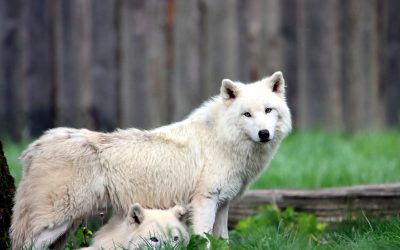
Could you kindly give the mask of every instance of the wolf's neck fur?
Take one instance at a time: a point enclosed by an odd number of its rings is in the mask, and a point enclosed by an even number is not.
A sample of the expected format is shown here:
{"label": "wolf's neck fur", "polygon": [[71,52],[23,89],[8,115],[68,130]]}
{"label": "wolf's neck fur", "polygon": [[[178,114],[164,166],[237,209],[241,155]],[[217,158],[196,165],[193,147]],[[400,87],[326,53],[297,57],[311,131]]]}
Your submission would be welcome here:
{"label": "wolf's neck fur", "polygon": [[189,115],[187,119],[194,122],[203,122],[207,124],[215,122],[216,118],[215,118],[221,110],[223,104],[221,96],[218,95],[211,98],[207,101],[205,102],[198,108],[191,113]]}

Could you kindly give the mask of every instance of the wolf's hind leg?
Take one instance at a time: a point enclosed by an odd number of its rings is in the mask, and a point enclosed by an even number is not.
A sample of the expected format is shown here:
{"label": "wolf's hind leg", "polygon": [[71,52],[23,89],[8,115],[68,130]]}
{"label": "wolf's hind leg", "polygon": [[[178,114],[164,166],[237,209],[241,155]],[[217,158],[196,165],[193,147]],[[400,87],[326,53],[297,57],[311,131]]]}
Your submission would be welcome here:
{"label": "wolf's hind leg", "polygon": [[45,249],[49,246],[61,236],[64,234],[66,234],[69,227],[69,222],[64,222],[63,224],[55,226],[51,229],[47,228],[40,232],[36,239],[33,243],[33,249]]}
{"label": "wolf's hind leg", "polygon": [[68,240],[70,235],[72,234],[73,235],[79,226],[80,224],[80,220],[75,220],[72,224],[72,226],[63,234],[59,237],[50,245],[49,249],[56,250],[60,250],[64,249],[64,246]]}

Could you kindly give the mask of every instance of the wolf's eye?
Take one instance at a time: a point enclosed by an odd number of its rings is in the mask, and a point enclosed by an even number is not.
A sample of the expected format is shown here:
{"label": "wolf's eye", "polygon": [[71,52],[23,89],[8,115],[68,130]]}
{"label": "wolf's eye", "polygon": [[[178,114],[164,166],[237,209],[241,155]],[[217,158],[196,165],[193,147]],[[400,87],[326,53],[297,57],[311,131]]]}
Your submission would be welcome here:
{"label": "wolf's eye", "polygon": [[175,242],[179,240],[179,238],[180,237],[176,236],[173,238],[173,242],[174,240]]}
{"label": "wolf's eye", "polygon": [[150,237],[150,241],[154,242],[158,242],[159,241],[158,238],[154,237]]}
{"label": "wolf's eye", "polygon": [[272,110],[272,108],[266,108],[265,111],[265,113],[270,113]]}
{"label": "wolf's eye", "polygon": [[247,117],[251,117],[252,116],[249,112],[246,112],[242,114]]}

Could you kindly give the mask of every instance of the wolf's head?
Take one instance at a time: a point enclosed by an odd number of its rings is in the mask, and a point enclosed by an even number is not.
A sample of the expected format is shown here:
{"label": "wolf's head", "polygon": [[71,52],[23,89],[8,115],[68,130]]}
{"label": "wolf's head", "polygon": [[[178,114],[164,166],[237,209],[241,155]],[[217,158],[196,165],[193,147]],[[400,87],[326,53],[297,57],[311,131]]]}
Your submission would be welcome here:
{"label": "wolf's head", "polygon": [[224,132],[226,136],[231,136],[237,138],[237,136],[242,136],[258,143],[267,143],[272,140],[277,136],[284,137],[291,131],[291,118],[289,109],[286,102],[285,93],[285,82],[281,72],[275,72],[274,74],[259,81],[253,83],[247,84],[232,81],[228,79],[223,79],[221,87],[221,95],[224,105],[224,119],[225,126],[229,123],[229,128]]}

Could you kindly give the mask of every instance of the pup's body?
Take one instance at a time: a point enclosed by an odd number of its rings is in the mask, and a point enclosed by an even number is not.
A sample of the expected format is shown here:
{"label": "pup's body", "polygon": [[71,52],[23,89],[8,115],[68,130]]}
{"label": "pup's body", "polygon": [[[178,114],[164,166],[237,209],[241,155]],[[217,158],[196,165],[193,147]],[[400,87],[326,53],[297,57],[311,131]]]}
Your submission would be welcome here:
{"label": "pup's body", "polygon": [[145,207],[163,209],[172,207],[176,204],[189,204],[193,209],[193,230],[198,234],[211,231],[216,236],[228,237],[227,224],[228,205],[231,200],[240,195],[261,171],[268,165],[282,140],[291,131],[291,116],[285,100],[284,81],[281,73],[277,72],[272,76],[248,85],[228,80],[223,80],[220,96],[213,98],[195,111],[185,120],[149,131],[142,131],[135,129],[121,130],[111,133],[100,133],[82,129],[59,128],[51,130],[30,145],[21,158],[24,168],[24,173],[16,194],[11,233],[14,249],[33,242],[37,246],[46,246],[50,244],[66,231],[75,220],[82,218],[99,206],[111,205],[117,214],[126,214],[130,205],[137,202]]}

